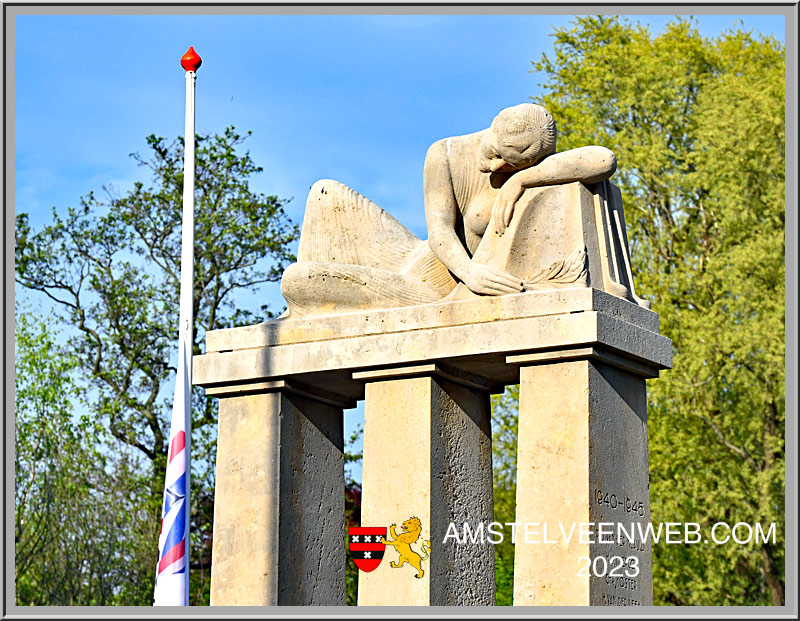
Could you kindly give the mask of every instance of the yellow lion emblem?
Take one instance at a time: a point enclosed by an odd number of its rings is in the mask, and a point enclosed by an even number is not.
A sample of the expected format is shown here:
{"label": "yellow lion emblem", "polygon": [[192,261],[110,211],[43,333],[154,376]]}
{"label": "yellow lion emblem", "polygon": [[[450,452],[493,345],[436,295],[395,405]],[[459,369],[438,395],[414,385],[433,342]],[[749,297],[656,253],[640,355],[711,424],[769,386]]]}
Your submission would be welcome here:
{"label": "yellow lion emblem", "polygon": [[416,578],[422,578],[424,574],[421,564],[425,560],[429,558],[431,541],[423,541],[421,549],[425,556],[422,556],[411,548],[411,544],[415,542],[419,539],[422,529],[420,518],[412,517],[403,522],[402,527],[403,532],[398,536],[396,532],[396,524],[390,525],[390,533],[393,540],[382,539],[381,543],[388,545],[393,546],[399,554],[399,562],[391,561],[390,566],[397,569],[407,562],[417,570]]}

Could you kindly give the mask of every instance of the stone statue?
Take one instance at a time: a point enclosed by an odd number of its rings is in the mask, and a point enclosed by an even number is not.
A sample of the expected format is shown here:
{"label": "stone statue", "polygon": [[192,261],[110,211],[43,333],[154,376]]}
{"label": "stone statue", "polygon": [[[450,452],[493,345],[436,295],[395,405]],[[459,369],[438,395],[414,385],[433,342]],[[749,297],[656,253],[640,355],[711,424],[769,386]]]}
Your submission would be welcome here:
{"label": "stone statue", "polygon": [[[424,198],[429,241],[420,240],[383,209],[351,189],[333,180],[317,181],[310,190],[301,233],[297,263],[290,265],[282,277],[281,290],[288,303],[288,317],[334,314],[364,309],[399,307],[481,295],[500,295],[553,286],[587,286],[586,243],[579,234],[565,250],[562,217],[562,205],[582,200],[575,195],[555,188],[601,185],[616,171],[615,154],[601,146],[589,146],[556,153],[556,126],[550,113],[541,106],[527,103],[501,110],[487,130],[439,140],[429,148],[424,165]],[[646,305],[629,287],[619,285],[619,290],[610,292]],[[617,226],[617,244],[628,259],[623,220],[621,233]],[[582,220],[580,213],[563,218]]]}
{"label": "stone statue", "polygon": [[[595,145],[556,153],[556,127],[550,114],[538,105],[524,104],[501,111],[487,130],[437,141],[428,149],[424,171],[424,197],[429,240],[421,241],[381,208],[340,183],[323,179],[310,189],[296,262],[286,269],[281,284],[289,309],[282,319],[207,333],[205,354],[194,358],[193,381],[219,400],[211,605],[341,605],[345,604],[344,489],[344,410],[364,401],[362,525],[389,525],[403,516],[414,540],[428,542],[450,524],[486,525],[493,519],[491,395],[519,383],[518,474],[515,514],[517,522],[559,525],[580,519],[604,524],[615,518],[646,524],[650,520],[646,380],[672,364],[672,342],[658,333],[658,316],[634,293],[620,191],[609,181],[617,163],[610,150]],[[649,541],[613,541],[547,546],[516,540],[514,605],[652,605],[652,555]],[[494,552],[481,540],[448,541],[430,549],[405,546],[392,526],[390,543],[417,571],[385,569],[360,574],[358,605],[494,605],[495,597]],[[627,557],[639,573],[623,586],[575,575],[582,558]],[[608,495],[634,503],[634,512],[624,514]]]}

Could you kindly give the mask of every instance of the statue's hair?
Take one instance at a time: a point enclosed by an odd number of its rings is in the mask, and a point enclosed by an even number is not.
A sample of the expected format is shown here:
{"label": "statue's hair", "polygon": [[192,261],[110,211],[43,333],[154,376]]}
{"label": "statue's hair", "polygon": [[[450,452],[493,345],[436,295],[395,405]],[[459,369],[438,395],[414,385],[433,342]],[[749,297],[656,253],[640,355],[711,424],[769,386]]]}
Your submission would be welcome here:
{"label": "statue's hair", "polygon": [[537,161],[548,155],[554,153],[556,148],[557,132],[554,120],[550,113],[543,107],[535,104],[523,103],[503,110],[494,118],[491,127],[496,136],[505,138],[504,142],[510,145],[521,146],[538,143],[538,147],[534,149]]}

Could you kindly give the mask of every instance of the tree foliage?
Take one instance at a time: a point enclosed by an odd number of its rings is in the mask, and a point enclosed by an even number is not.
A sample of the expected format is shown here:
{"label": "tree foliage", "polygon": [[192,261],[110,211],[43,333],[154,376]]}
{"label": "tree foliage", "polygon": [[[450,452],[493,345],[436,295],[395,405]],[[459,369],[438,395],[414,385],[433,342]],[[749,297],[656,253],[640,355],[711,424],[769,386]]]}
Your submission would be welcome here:
{"label": "tree foliage", "polygon": [[614,150],[619,169],[613,180],[622,190],[638,293],[651,299],[661,319],[661,332],[674,341],[674,368],[648,384],[652,515],[654,521],[698,522],[709,528],[715,522],[777,523],[779,536],[776,544],[656,546],[654,550],[655,599],[658,603],[713,605],[784,603],[784,488],[785,380],[784,376],[785,50],[777,41],[737,30],[709,38],[702,37],[691,20],[677,18],[655,37],[643,27],[616,18],[583,17],[555,33],[555,53],[533,64],[546,77],[545,94],[536,100],[550,110],[558,124],[560,150],[595,143]]}
{"label": "tree foliage", "polygon": [[86,396],[78,381],[78,359],[58,346],[47,320],[40,319],[30,312],[17,312],[15,340],[15,410],[16,432],[15,467],[15,556],[16,600],[19,605],[112,605],[145,600],[152,591],[153,552],[148,540],[159,521],[137,501],[148,481],[137,473],[129,454],[103,452],[104,432],[89,415],[77,416]]}
{"label": "tree foliage", "polygon": [[[92,409],[119,446],[133,447],[137,459],[144,459],[148,470],[148,490],[139,498],[146,510],[159,517],[167,450],[167,431],[176,361],[183,177],[182,138],[169,142],[153,135],[148,137],[149,156],[131,155],[152,175],[152,183],[137,182],[131,190],[121,196],[108,189],[103,200],[90,193],[62,216],[53,208],[52,222],[34,231],[25,212],[16,216],[16,282],[49,297],[74,330],[66,347],[85,372],[93,393]],[[278,280],[286,264],[294,259],[288,248],[299,232],[284,213],[284,200],[252,191],[250,179],[260,171],[248,154],[238,152],[244,139],[231,126],[218,136],[196,136],[194,310],[193,348],[196,355],[202,353],[205,331],[252,323],[272,315],[265,305],[257,315],[241,302],[239,293],[255,291],[261,283]],[[192,548],[198,551],[192,565],[201,581],[192,594],[200,602],[207,587],[213,500],[216,403],[195,389],[193,409]],[[158,518],[151,541],[157,541]]]}

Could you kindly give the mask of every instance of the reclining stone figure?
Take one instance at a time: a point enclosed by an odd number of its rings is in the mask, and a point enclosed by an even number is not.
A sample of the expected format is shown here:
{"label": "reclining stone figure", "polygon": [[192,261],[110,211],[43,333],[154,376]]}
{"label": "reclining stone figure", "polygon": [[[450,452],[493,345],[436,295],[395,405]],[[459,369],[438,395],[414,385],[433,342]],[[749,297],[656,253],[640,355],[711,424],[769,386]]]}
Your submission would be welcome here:
{"label": "reclining stone figure", "polygon": [[[527,103],[501,110],[487,130],[437,141],[428,149],[424,169],[424,200],[429,239],[423,242],[382,208],[346,186],[331,180],[319,180],[310,190],[300,238],[298,262],[286,268],[281,285],[290,318],[423,304],[482,295],[501,295],[548,287],[587,286],[589,280],[600,281],[598,269],[587,270],[585,231],[592,228],[593,208],[565,209],[570,205],[595,200],[575,194],[580,185],[599,188],[594,193],[607,201],[617,188],[601,185],[616,171],[616,158],[610,150],[597,145],[556,153],[556,126],[550,113],[541,106]],[[618,272],[630,271],[620,203],[617,190],[617,229],[609,219],[606,244],[598,243],[597,225],[593,234],[595,254],[604,248]],[[647,306],[617,276],[610,292]],[[577,218],[579,231],[570,235]]]}

